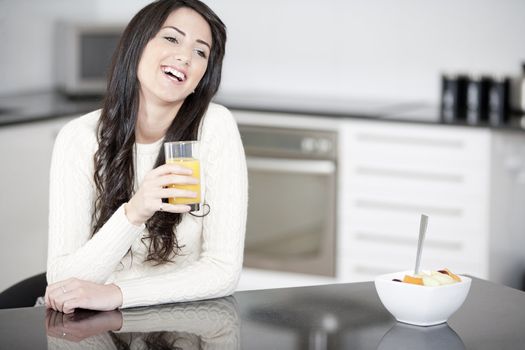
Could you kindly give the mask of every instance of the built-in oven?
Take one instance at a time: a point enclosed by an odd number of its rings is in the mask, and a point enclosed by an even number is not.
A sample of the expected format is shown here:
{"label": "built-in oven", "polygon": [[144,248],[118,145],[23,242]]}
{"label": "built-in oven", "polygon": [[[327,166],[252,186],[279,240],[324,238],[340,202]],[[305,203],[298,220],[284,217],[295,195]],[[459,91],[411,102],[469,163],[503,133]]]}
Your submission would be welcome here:
{"label": "built-in oven", "polygon": [[249,200],[244,263],[244,267],[329,276],[335,276],[336,254],[335,255],[336,232],[337,133],[333,131],[322,131],[247,125],[239,126],[247,158],[249,185]]}

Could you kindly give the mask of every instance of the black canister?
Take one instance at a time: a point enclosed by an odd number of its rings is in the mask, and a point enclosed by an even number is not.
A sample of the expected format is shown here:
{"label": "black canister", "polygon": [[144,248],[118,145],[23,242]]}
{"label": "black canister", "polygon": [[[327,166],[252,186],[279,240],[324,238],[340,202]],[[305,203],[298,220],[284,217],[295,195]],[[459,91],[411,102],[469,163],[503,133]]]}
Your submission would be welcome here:
{"label": "black canister", "polygon": [[489,98],[489,92],[492,80],[488,77],[484,76],[471,76],[467,84],[466,111],[466,119],[468,124],[476,124],[488,122]]}
{"label": "black canister", "polygon": [[466,94],[468,78],[464,75],[442,75],[441,104],[441,117],[444,122],[453,122],[466,119]]}
{"label": "black canister", "polygon": [[510,118],[510,79],[507,77],[497,77],[499,78],[494,78],[490,86],[489,93],[489,123],[492,125],[502,125],[508,122]]}

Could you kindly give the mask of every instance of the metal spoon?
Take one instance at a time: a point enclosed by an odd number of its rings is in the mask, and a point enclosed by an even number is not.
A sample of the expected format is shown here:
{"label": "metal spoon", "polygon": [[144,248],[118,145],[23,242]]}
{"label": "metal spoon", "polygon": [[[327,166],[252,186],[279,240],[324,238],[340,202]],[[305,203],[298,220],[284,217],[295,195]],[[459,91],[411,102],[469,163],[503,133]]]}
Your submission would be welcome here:
{"label": "metal spoon", "polygon": [[417,250],[416,261],[415,266],[414,275],[417,275],[419,272],[422,249],[425,236],[428,224],[428,216],[423,214],[421,214],[420,223],[419,234]]}

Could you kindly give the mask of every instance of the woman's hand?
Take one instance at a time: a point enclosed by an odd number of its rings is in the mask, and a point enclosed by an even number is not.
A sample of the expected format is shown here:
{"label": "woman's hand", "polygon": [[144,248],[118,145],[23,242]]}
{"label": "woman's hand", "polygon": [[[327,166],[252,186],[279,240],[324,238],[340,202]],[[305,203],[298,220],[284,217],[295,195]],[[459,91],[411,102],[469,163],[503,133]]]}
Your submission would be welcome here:
{"label": "woman's hand", "polygon": [[191,176],[193,170],[174,164],[165,164],[154,169],[148,173],[146,175],[138,190],[125,206],[126,215],[131,224],[140,225],[147,221],[158,210],[174,213],[181,213],[188,212],[191,208],[187,205],[175,205],[161,202],[163,198],[174,198],[178,197],[195,198],[198,194],[192,191],[173,188],[167,188],[168,185],[177,184],[181,185],[194,184],[198,183],[197,179]]}
{"label": "woman's hand", "polygon": [[114,284],[109,284],[105,285],[73,278],[51,284],[46,288],[45,299],[46,307],[68,314],[73,312],[77,308],[104,311],[114,310],[122,305],[122,293],[119,287]]}

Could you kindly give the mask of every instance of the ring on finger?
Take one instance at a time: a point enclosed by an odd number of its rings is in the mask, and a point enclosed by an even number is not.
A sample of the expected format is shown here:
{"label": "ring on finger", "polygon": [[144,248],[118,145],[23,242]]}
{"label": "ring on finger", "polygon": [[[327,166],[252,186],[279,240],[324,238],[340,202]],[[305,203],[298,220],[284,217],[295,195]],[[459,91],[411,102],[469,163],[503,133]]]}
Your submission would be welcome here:
{"label": "ring on finger", "polygon": [[64,286],[61,287],[61,288],[64,294],[65,293],[67,292]]}

